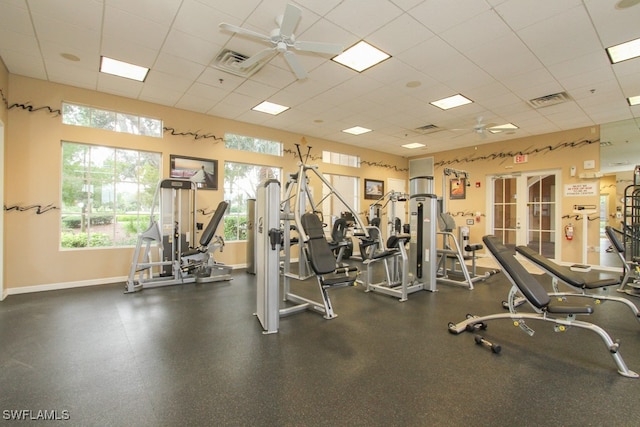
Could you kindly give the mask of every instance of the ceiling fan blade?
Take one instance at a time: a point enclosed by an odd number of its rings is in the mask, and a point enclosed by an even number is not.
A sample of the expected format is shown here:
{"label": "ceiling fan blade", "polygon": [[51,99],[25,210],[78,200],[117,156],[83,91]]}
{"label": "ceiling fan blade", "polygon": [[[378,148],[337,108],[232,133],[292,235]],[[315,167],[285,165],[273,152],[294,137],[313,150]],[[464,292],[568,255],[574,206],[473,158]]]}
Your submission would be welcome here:
{"label": "ceiling fan blade", "polygon": [[219,24],[219,28],[238,34],[252,37],[257,38],[264,41],[271,42],[270,37],[260,33],[230,24],[224,22]]}
{"label": "ceiling fan blade", "polygon": [[298,79],[303,79],[307,78],[307,73],[298,60],[297,56],[292,51],[285,51],[284,54],[285,59]]}
{"label": "ceiling fan blade", "polygon": [[293,32],[296,27],[301,16],[301,9],[291,4],[287,4],[284,15],[280,24],[280,35],[285,38],[289,38],[292,36]]}
{"label": "ceiling fan blade", "polygon": [[312,42],[302,41],[296,41],[293,47],[298,50],[303,51],[336,55],[342,52],[345,48],[341,45],[332,43]]}
{"label": "ceiling fan blade", "polygon": [[267,48],[257,53],[243,61],[239,64],[239,68],[243,69],[247,69],[259,62],[267,58],[276,54],[277,53],[275,48]]}

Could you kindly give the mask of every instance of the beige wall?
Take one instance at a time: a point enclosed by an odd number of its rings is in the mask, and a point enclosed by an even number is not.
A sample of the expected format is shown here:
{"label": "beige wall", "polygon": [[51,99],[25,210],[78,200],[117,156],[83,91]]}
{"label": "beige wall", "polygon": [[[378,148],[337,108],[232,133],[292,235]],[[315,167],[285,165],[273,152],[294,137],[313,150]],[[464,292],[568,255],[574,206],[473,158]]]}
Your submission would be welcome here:
{"label": "beige wall", "polygon": [[[42,110],[31,112],[16,108],[9,111],[5,172],[9,179],[5,195],[5,204],[26,206],[36,204],[60,206],[61,140],[161,152],[163,156],[163,176],[168,176],[170,154],[218,159],[221,170],[225,160],[282,167],[285,175],[296,170],[297,160],[288,152],[283,158],[225,149],[222,142],[165,134],[163,139],[131,135],[95,129],[63,125],[60,117]],[[132,248],[61,250],[59,246],[60,224],[60,210],[53,210],[40,215],[32,211],[20,212],[12,211],[5,214],[5,243],[8,249],[5,259],[7,289],[46,285],[98,282],[126,276],[131,262]],[[56,84],[9,74],[7,87],[11,89],[10,103],[30,103],[33,107],[47,106],[58,109],[63,101],[82,104],[163,119],[165,126],[181,131],[196,131],[221,137],[228,132],[284,142],[284,149],[295,151],[295,144],[301,142],[302,136],[274,129],[246,124],[83,89]],[[372,163],[381,162],[405,171],[409,162],[403,158],[360,148],[306,137],[307,144],[312,147],[311,154],[314,158],[321,158],[322,149],[360,156],[361,160]],[[321,172],[379,179],[383,177],[406,179],[406,172],[383,167],[363,165],[361,169],[321,164],[321,160],[313,160],[321,165]],[[228,242],[222,254],[216,253],[216,260],[232,265],[245,263],[245,243]],[[221,174],[218,191],[200,191],[198,207],[210,210],[216,207],[223,197]],[[321,188],[314,188],[315,194],[321,194]],[[366,207],[369,203],[362,199],[361,206]]]}
{"label": "beige wall", "polygon": [[[5,174],[7,178],[4,205],[60,205],[61,140],[161,152],[163,156],[163,175],[168,176],[170,154],[218,159],[221,170],[224,160],[269,165],[283,168],[284,174],[295,171],[297,160],[288,152],[283,158],[225,149],[222,142],[165,134],[163,139],[129,135],[101,130],[62,125],[60,117],[42,110],[31,113],[17,107],[8,111],[2,105],[0,115],[6,125]],[[465,200],[448,200],[447,211],[470,213],[481,212],[480,222],[471,227],[471,241],[477,241],[486,233],[488,206],[486,199],[487,175],[561,169],[561,185],[589,181],[569,176],[570,166],[575,165],[581,174],[584,160],[594,160],[599,171],[599,143],[549,150],[545,148],[584,140],[599,141],[599,127],[591,127],[557,133],[483,145],[433,154],[435,162],[435,191],[440,196],[442,191],[442,169],[448,167],[469,171],[471,177]],[[60,211],[54,210],[40,215],[33,211],[5,213],[5,259],[5,289],[12,289],[53,285],[72,285],[76,283],[99,283],[126,276],[132,257],[132,248],[69,250],[60,250],[59,245]],[[60,85],[9,74],[0,66],[0,86],[11,103],[30,103],[33,107],[48,106],[57,109],[66,101],[153,117],[161,118],[166,126],[181,131],[196,131],[221,137],[228,132],[284,142],[285,150],[295,151],[295,144],[302,142],[303,136],[265,127],[246,124],[83,89]],[[347,145],[306,137],[306,143],[312,147],[311,154],[321,166],[322,172],[376,179],[407,179],[408,159]],[[323,149],[360,156],[361,160],[373,163],[380,162],[393,167],[365,166],[359,169],[322,164],[319,158]],[[232,265],[245,264],[246,247],[243,242],[228,242],[222,254],[217,253],[216,260]],[[562,261],[581,262],[582,240],[577,238],[570,242],[562,238]],[[598,197],[564,197],[561,209],[562,215],[572,215],[573,204],[599,204]],[[220,190],[200,192],[199,207],[213,209],[223,196],[221,175]],[[598,246],[598,221],[592,221],[589,228],[589,246]],[[528,163],[514,164],[511,154],[519,151],[530,152]],[[581,225],[570,219],[562,219],[562,227],[571,221],[576,225],[576,235],[581,235]],[[371,201],[361,199],[360,209],[364,214]],[[465,225],[465,219],[473,216],[456,216],[458,225]],[[588,261],[593,264],[598,264],[597,254],[591,253]],[[321,194],[321,188],[315,188],[314,193]]]}
{"label": "beige wall", "polygon": [[[9,86],[8,82],[9,78],[9,74],[3,61],[0,57],[0,87],[4,94],[5,98],[9,98]],[[7,107],[4,102],[0,102],[0,121],[6,124],[7,120],[8,112]]]}
{"label": "beige wall", "polygon": [[[435,191],[441,196],[443,171],[445,167],[469,171],[471,186],[467,188],[466,198],[462,200],[452,200],[447,202],[447,211],[468,213],[480,211],[482,215],[479,222],[470,227],[471,242],[478,242],[487,231],[486,216],[492,208],[486,201],[487,189],[487,176],[499,174],[514,174],[533,171],[561,170],[561,182],[556,184],[561,185],[562,193],[566,184],[598,181],[598,179],[581,179],[577,176],[585,171],[583,165],[585,160],[595,160],[595,171],[599,171],[599,126],[579,129],[523,138],[437,153],[433,154],[435,165]],[[575,227],[576,238],[568,242],[562,235],[561,260],[567,262],[582,262],[582,221],[578,222],[573,218],[562,219],[562,228],[571,221]],[[599,206],[599,196],[590,197],[561,197],[561,215],[573,216],[573,205],[578,204]],[[598,220],[589,222],[588,231],[588,246],[599,246]],[[527,163],[514,164],[513,154],[520,152],[529,152]],[[588,263],[599,264],[599,257],[597,253],[588,253]],[[465,220],[476,216],[455,216],[457,226],[466,225]],[[577,143],[584,140],[595,141],[590,144],[578,144],[574,147],[562,147],[573,142]],[[570,177],[570,169],[573,165],[577,167],[576,177]],[[559,147],[549,151],[547,147]],[[476,188],[476,182],[480,182],[480,188]]]}

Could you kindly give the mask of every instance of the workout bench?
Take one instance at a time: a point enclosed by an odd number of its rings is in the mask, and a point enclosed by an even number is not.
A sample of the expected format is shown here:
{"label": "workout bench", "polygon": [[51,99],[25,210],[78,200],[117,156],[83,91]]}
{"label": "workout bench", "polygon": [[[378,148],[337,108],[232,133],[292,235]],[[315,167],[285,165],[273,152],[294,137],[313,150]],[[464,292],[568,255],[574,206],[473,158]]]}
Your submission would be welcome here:
{"label": "workout bench", "polygon": [[[593,310],[591,306],[569,306],[562,304],[554,304],[544,288],[524,267],[515,257],[515,252],[503,245],[499,239],[494,236],[484,236],[483,241],[486,247],[501,267],[503,272],[512,285],[509,295],[509,313],[499,313],[482,316],[468,315],[466,320],[456,324],[452,323],[448,324],[449,333],[458,334],[464,331],[474,331],[479,327],[486,326],[485,322],[498,319],[510,319],[526,333],[533,336],[534,330],[525,324],[525,319],[539,320],[553,323],[555,332],[562,332],[572,326],[592,331],[601,338],[617,366],[619,374],[631,378],[638,378],[638,374],[628,369],[619,352],[619,344],[613,341],[607,332],[597,325],[584,321],[576,320],[576,316],[592,314]],[[518,313],[514,303],[517,293],[521,293],[534,311],[533,313]]]}
{"label": "workout bench", "polygon": [[[517,246],[515,251],[534,264],[552,277],[552,284],[554,291],[548,295],[563,299],[568,296],[573,297],[582,297],[594,299],[598,305],[601,301],[615,301],[623,304],[629,307],[638,321],[640,321],[640,313],[636,305],[627,299],[622,297],[605,295],[601,292],[593,293],[589,292],[605,290],[608,287],[620,284],[617,278],[607,278],[591,281],[587,280],[585,275],[575,272],[569,268],[557,264],[525,246]],[[558,285],[559,280],[575,290],[575,292],[560,292]],[[520,300],[518,298],[514,304],[518,304]]]}

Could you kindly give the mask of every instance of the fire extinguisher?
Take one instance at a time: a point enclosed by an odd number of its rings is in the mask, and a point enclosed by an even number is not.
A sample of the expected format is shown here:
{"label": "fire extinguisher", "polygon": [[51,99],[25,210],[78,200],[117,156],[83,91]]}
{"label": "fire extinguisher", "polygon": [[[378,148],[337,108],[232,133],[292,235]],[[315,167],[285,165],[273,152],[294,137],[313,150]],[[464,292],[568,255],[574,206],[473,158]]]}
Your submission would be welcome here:
{"label": "fire extinguisher", "polygon": [[573,225],[570,223],[566,226],[565,227],[565,236],[567,240],[571,240],[573,239],[574,229]]}

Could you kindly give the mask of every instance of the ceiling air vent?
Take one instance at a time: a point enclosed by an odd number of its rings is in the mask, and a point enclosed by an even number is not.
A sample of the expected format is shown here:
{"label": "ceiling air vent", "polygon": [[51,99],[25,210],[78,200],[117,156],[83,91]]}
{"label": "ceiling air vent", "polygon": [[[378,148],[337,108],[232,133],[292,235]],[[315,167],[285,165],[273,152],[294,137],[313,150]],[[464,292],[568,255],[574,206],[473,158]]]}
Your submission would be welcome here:
{"label": "ceiling air vent", "polygon": [[242,77],[248,78],[261,68],[265,64],[260,62],[247,69],[242,69],[239,67],[240,63],[248,58],[247,56],[224,48],[216,57],[213,62],[213,67],[220,70]]}
{"label": "ceiling air vent", "polygon": [[565,92],[559,92],[561,93],[552,94],[529,100],[529,103],[535,108],[541,108],[549,106],[555,105],[566,102],[571,100],[571,97]]}
{"label": "ceiling air vent", "polygon": [[430,124],[429,124],[413,129],[417,132],[422,134],[426,134],[435,132],[440,130],[436,125]]}

